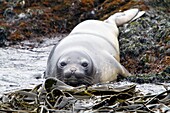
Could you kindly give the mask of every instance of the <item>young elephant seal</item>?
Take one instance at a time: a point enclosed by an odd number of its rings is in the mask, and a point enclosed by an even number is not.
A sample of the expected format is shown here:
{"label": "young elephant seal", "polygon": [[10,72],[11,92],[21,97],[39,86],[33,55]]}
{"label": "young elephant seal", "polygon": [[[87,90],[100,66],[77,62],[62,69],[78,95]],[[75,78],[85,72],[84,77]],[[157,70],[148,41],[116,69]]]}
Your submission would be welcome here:
{"label": "young elephant seal", "polygon": [[92,20],[87,20],[77,25],[67,37],[63,39],[60,43],[53,48],[50,54],[48,59],[46,72],[44,77],[55,77],[69,85],[74,86],[82,85],[82,84],[86,85],[90,85],[103,82],[112,81],[116,79],[118,74],[125,77],[131,75],[119,62],[120,60],[119,55],[119,51],[118,34],[119,36],[118,26],[128,22],[133,19],[140,16],[145,12],[139,12],[138,9],[131,9],[124,12],[114,14],[104,21]]}

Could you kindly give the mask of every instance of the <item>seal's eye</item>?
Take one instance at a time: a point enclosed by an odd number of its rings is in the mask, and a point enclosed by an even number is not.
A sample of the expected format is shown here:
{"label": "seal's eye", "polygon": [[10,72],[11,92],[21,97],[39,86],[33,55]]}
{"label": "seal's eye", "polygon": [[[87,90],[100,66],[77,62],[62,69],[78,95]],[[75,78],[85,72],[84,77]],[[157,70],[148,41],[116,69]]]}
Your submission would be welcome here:
{"label": "seal's eye", "polygon": [[66,62],[62,62],[59,64],[63,67],[67,65]]}
{"label": "seal's eye", "polygon": [[87,67],[88,65],[88,63],[86,62],[84,62],[81,64],[83,67]]}

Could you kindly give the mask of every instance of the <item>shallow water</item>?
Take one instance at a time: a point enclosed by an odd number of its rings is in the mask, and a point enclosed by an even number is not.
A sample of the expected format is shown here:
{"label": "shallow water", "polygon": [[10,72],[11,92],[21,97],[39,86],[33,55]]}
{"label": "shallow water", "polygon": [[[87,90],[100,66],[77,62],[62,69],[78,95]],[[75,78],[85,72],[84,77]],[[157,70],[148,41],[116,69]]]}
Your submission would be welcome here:
{"label": "shallow water", "polygon": [[20,88],[28,88],[32,86],[30,85],[35,85],[41,83],[42,79],[35,79],[35,76],[41,76],[43,73],[45,69],[47,57],[50,50],[50,47],[45,47],[43,48],[37,48],[30,51],[30,50],[17,49],[13,48],[0,48],[0,89],[1,93],[12,90]]}
{"label": "shallow water", "polygon": [[[42,83],[43,80],[42,77],[46,67],[46,64],[49,53],[51,50],[53,46],[57,39],[55,41],[51,39],[52,40],[46,41],[43,44],[37,48],[29,49],[18,49],[15,47],[0,48],[0,94],[4,94],[3,93],[15,90],[27,88],[31,88],[38,84]],[[50,42],[52,41],[53,43]]]}
{"label": "shallow water", "polygon": [[[37,47],[32,49],[18,49],[14,47],[0,48],[0,94],[6,93],[12,91],[20,89],[31,88],[38,84],[42,83],[44,80],[42,77],[45,70],[48,56],[54,44],[58,42],[57,39],[48,39],[48,40],[44,42],[44,43]],[[137,84],[137,88],[135,89],[142,91],[143,95],[144,94],[150,93],[155,94],[165,91],[165,89],[162,85],[148,84],[140,84],[142,85]],[[115,83],[115,85],[119,85],[117,86],[128,84],[133,84],[134,83],[124,82]]]}

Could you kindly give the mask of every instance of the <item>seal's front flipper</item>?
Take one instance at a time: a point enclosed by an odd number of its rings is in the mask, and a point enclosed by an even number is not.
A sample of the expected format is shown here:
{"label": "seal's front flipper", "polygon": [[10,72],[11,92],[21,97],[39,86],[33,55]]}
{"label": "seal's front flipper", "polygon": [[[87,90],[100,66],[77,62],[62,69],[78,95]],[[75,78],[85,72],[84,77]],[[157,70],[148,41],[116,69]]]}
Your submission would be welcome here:
{"label": "seal's front flipper", "polygon": [[124,77],[131,76],[132,76],[123,65],[120,64],[120,62],[118,62],[113,56],[112,59],[113,63],[112,61],[113,67],[116,68],[112,70],[116,70],[118,76],[119,75],[120,75]]}
{"label": "seal's front flipper", "polygon": [[124,77],[131,76],[133,75],[131,74],[127,71],[125,67],[120,64],[121,68],[122,67],[120,72],[119,73],[120,75]]}
{"label": "seal's front flipper", "polygon": [[124,77],[132,76],[125,67],[118,62],[117,63],[117,68],[119,68],[118,75],[120,75]]}
{"label": "seal's front flipper", "polygon": [[122,12],[116,13],[108,18],[108,19],[104,21],[107,23],[112,23],[110,24],[114,23],[118,26],[120,26],[130,21],[132,21],[142,16],[145,12],[146,11],[140,11],[137,9],[129,9],[129,10]]}

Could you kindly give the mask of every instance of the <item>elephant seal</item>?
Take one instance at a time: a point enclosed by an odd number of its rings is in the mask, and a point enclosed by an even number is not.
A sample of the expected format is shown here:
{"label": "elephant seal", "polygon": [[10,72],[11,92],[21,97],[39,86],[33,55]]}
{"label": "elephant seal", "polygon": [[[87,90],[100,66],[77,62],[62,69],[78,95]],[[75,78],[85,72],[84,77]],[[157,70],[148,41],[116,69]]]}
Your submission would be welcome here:
{"label": "elephant seal", "polygon": [[118,37],[119,33],[118,26],[122,25],[130,21],[136,17],[140,17],[144,12],[141,12],[137,9],[131,9],[126,11],[115,14],[111,16],[106,20],[102,21],[96,20],[87,20],[77,25],[71,32],[67,37],[60,41],[60,43],[53,48],[50,54],[47,62],[47,66],[45,74],[45,78],[50,77],[55,77],[60,80],[71,86],[88,85],[110,81],[116,80],[118,75],[121,75],[125,77],[132,75],[119,63],[120,59],[119,54],[120,54],[119,49]]}

